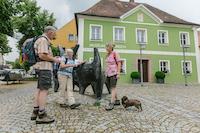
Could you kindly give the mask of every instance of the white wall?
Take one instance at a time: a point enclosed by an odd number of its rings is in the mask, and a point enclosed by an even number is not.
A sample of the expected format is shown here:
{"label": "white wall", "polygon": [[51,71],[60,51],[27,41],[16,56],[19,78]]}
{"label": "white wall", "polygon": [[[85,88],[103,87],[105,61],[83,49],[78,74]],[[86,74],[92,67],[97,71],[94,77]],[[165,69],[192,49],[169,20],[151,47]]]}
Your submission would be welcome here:
{"label": "white wall", "polygon": [[17,40],[8,36],[7,39],[9,40],[9,44],[8,45],[12,48],[12,52],[4,55],[4,60],[7,61],[15,61],[18,57],[19,59],[19,51],[16,46],[17,46]]}
{"label": "white wall", "polygon": [[0,52],[0,65],[3,65],[4,64],[4,60],[2,54]]}

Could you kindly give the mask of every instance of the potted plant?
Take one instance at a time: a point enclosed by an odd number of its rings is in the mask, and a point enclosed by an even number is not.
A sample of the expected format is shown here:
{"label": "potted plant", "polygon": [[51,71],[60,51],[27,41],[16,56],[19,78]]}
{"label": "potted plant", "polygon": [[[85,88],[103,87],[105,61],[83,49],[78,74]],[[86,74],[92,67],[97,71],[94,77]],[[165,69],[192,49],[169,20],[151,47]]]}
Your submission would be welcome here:
{"label": "potted plant", "polygon": [[140,73],[138,72],[132,72],[131,75],[132,81],[135,85],[136,84],[140,83]]}
{"label": "potted plant", "polygon": [[157,71],[155,74],[156,79],[157,83],[164,83],[165,75],[165,73],[161,71]]}

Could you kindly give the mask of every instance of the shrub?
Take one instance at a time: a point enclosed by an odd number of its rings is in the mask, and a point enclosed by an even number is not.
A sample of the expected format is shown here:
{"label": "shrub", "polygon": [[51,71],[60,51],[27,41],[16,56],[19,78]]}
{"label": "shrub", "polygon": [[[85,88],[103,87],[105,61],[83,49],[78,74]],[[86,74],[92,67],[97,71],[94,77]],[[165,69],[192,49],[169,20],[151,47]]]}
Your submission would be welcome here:
{"label": "shrub", "polygon": [[137,79],[140,78],[140,73],[138,72],[132,72],[131,75],[132,80],[133,79]]}
{"label": "shrub", "polygon": [[155,74],[155,77],[158,79],[164,79],[165,77],[165,73],[161,71],[157,71]]}

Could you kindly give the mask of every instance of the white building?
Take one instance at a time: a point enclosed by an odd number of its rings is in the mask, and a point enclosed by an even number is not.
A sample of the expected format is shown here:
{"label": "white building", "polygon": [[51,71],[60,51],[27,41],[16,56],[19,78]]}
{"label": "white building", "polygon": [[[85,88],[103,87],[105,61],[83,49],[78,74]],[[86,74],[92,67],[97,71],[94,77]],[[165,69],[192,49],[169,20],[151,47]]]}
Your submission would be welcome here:
{"label": "white building", "polygon": [[0,65],[3,65],[4,63],[4,59],[2,54],[0,52]]}

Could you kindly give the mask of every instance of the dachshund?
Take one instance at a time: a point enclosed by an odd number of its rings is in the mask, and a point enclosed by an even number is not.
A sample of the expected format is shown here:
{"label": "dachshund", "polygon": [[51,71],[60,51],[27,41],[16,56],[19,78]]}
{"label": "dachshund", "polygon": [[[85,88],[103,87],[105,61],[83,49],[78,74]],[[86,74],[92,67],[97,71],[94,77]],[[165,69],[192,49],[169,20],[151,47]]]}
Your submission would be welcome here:
{"label": "dachshund", "polygon": [[127,108],[131,106],[135,106],[137,109],[137,110],[141,112],[142,110],[142,106],[140,101],[135,99],[128,99],[128,97],[127,96],[123,96],[121,100],[122,104],[124,108]]}

